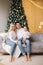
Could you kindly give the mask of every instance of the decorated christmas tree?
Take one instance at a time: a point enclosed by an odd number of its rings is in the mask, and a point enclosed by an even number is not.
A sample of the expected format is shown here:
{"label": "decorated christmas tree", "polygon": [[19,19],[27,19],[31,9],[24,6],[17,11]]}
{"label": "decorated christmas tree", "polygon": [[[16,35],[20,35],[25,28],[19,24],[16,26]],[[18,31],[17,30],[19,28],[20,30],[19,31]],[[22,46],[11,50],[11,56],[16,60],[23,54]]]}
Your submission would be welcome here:
{"label": "decorated christmas tree", "polygon": [[17,23],[19,21],[22,27],[25,25],[28,27],[27,24],[26,15],[25,17],[24,10],[22,4],[22,0],[10,0],[10,5],[9,14],[7,22],[7,27],[6,31],[8,31],[10,24],[11,23]]}

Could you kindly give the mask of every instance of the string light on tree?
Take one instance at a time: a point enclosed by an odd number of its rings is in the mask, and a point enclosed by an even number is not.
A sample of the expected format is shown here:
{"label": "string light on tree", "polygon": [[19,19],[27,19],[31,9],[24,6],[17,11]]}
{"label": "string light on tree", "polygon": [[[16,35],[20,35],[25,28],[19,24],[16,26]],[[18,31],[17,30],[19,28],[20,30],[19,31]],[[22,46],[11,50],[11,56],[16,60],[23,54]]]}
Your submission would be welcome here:
{"label": "string light on tree", "polygon": [[[10,9],[8,18],[7,22],[7,26],[5,27],[7,27],[6,31],[8,31],[10,24],[11,23],[17,23],[19,21],[20,22],[22,27],[24,26],[24,23],[27,27],[27,22],[26,17],[24,13],[24,10],[22,6],[22,0],[9,0],[11,1],[10,3],[10,7],[9,11]],[[25,24],[25,22],[26,22],[26,23]]]}

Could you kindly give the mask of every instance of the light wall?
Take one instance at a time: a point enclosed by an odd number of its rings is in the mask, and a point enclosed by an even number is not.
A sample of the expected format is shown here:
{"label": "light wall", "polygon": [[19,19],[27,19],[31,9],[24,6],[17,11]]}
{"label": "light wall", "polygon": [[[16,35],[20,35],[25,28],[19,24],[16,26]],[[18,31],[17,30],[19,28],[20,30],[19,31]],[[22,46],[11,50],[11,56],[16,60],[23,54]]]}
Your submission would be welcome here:
{"label": "light wall", "polygon": [[3,32],[5,32],[7,22],[8,12],[8,3],[6,2],[2,2],[4,1],[0,0],[0,33]]}
{"label": "light wall", "polygon": [[[24,9],[25,10],[25,14],[27,18],[29,28],[31,33],[40,33],[38,32],[43,33],[43,9],[41,9],[41,8],[36,6],[28,0],[22,0]],[[43,4],[40,4],[43,2],[40,1],[39,3],[39,0],[38,0],[34,3],[38,3],[38,5],[42,7],[43,5]],[[34,1],[35,0],[33,0],[33,1]]]}

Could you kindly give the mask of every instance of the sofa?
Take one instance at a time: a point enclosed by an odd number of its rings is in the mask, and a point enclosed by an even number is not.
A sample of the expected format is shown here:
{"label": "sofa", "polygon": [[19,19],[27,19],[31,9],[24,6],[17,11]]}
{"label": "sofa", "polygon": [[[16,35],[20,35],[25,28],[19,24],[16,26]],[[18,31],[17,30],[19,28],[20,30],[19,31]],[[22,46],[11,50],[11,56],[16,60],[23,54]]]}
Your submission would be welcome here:
{"label": "sofa", "polygon": [[31,53],[43,53],[43,33],[34,33],[36,34],[32,34],[30,41],[31,39]]}
{"label": "sofa", "polygon": [[[43,33],[35,33],[33,34],[32,34],[30,39],[31,43],[30,42],[31,48],[31,53],[43,53]],[[4,36],[8,34],[6,33],[0,33],[0,53],[6,53],[5,48],[4,50],[2,46],[3,42],[3,38],[6,37]],[[19,54],[22,52],[18,51],[20,52]],[[15,50],[17,51],[19,50]]]}

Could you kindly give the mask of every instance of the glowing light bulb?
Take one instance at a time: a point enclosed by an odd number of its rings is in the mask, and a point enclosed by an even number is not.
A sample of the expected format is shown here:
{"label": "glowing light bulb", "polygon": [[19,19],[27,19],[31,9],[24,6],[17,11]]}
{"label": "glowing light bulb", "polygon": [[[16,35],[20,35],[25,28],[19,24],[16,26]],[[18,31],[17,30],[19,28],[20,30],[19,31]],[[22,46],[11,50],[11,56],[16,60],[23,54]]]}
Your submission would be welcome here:
{"label": "glowing light bulb", "polygon": [[38,27],[41,28],[41,26]]}

